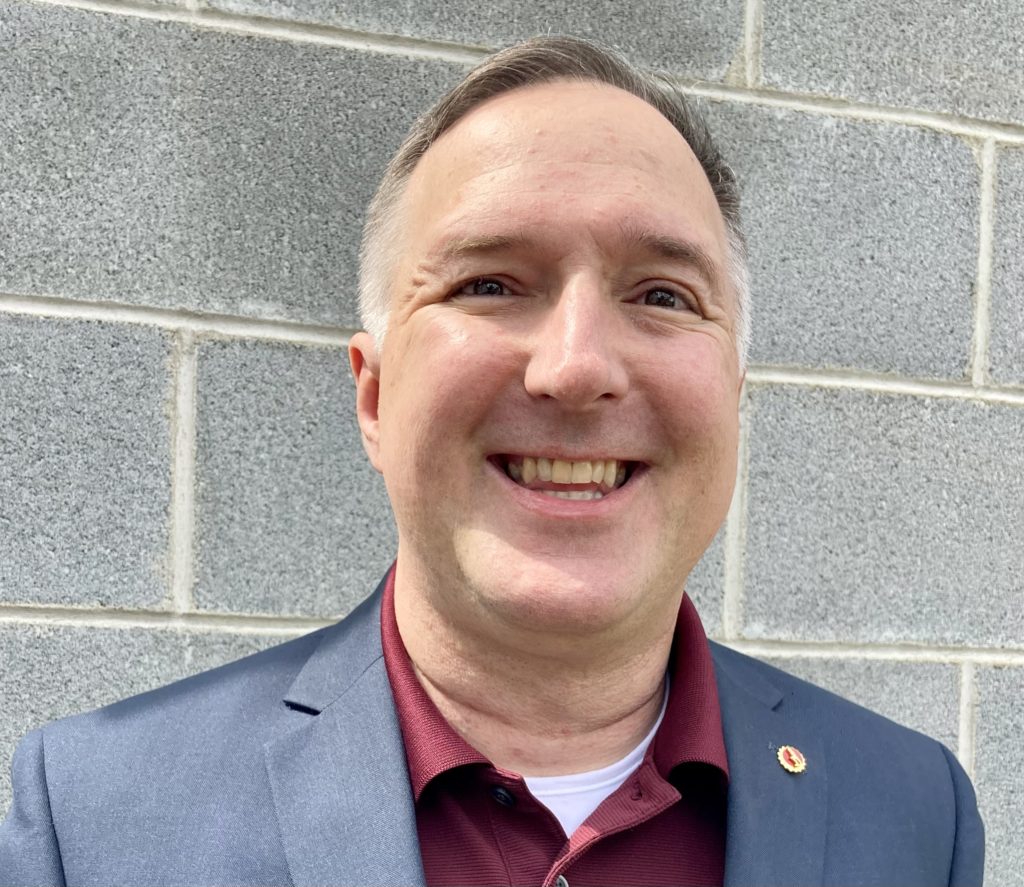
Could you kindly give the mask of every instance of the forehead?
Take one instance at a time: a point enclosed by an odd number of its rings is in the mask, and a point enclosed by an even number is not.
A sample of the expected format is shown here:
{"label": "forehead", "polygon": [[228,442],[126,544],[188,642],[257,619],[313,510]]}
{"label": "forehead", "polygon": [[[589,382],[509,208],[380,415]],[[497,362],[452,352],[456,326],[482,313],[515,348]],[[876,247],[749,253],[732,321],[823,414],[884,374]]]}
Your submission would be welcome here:
{"label": "forehead", "polygon": [[655,108],[628,92],[603,84],[562,81],[513,90],[490,100],[470,112],[433,144],[413,171],[406,194],[407,223],[413,241],[428,235],[478,236],[480,226],[500,228],[516,222],[539,225],[550,220],[560,230],[581,220],[596,227],[603,221],[706,241],[711,248],[724,244],[724,225],[707,177],[685,139]]}

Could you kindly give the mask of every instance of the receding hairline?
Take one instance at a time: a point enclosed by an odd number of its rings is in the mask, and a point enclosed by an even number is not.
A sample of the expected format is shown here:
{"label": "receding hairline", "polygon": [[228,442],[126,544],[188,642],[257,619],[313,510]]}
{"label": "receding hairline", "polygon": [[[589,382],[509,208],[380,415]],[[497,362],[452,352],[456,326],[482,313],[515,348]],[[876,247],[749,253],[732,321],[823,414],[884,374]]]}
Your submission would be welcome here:
{"label": "receding hairline", "polygon": [[[494,103],[524,98],[522,94],[562,86],[611,90],[647,108],[665,123],[684,152],[688,162],[694,164],[722,227],[723,262],[728,263],[727,223],[707,175],[689,142],[672,122],[657,107],[631,91],[592,77],[582,76],[566,76],[515,87],[487,98],[475,105],[439,134],[416,159],[398,183],[401,187],[400,193],[393,196],[391,210],[403,241],[407,235],[409,201],[414,193],[417,177],[432,158],[443,157],[447,141],[471,122],[475,116],[492,111]],[[709,251],[694,239],[661,232],[634,222],[624,222],[621,227],[624,240],[661,257],[692,265],[720,295],[725,295],[730,288],[727,267],[715,260]],[[431,256],[432,261],[445,261],[459,254],[507,249],[531,240],[529,232],[519,231],[512,233],[458,236]],[[405,246],[404,242],[392,241],[395,258],[390,269],[393,275],[398,271]]]}
{"label": "receding hairline", "polygon": [[739,192],[735,174],[720,154],[697,101],[688,98],[671,78],[636,67],[614,50],[573,36],[536,37],[509,47],[485,59],[417,119],[389,163],[368,210],[360,254],[360,308],[364,323],[380,346],[384,342],[391,299],[385,280],[397,269],[390,247],[402,231],[401,218],[409,179],[432,145],[467,116],[500,96],[530,87],[563,81],[614,87],[648,104],[676,130],[695,157],[710,186],[725,226],[728,282],[738,313],[737,340],[741,366],[745,367],[750,328],[749,285],[746,242],[741,225]]}
{"label": "receding hairline", "polygon": [[[574,89],[587,89],[616,94],[637,108],[641,113],[651,114],[667,128],[666,133],[675,140],[686,158],[698,168],[712,198],[718,203],[717,195],[704,167],[690,142],[662,109],[635,92],[590,76],[561,76],[552,79],[513,87],[485,98],[468,109],[435,136],[423,150],[409,157],[410,162],[404,166],[401,180],[403,193],[407,191],[409,183],[427,159],[438,154],[436,150],[475,122],[475,118],[494,112],[494,105],[503,103],[521,101],[527,94],[561,87],[568,87]],[[613,133],[621,133],[623,128],[617,120],[607,119],[607,129]],[[720,215],[723,210],[719,204]]]}

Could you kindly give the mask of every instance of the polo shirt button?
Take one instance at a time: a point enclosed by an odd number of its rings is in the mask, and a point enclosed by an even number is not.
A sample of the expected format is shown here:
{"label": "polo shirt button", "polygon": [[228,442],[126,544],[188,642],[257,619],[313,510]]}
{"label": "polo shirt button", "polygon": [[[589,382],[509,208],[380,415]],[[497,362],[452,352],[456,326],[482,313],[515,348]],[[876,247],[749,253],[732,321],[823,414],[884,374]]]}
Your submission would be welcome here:
{"label": "polo shirt button", "polygon": [[561,875],[559,875],[555,882],[555,887],[569,887],[569,883],[565,877]]}
{"label": "polo shirt button", "polygon": [[505,807],[513,807],[516,803],[515,795],[505,787],[499,785],[491,787],[491,794],[496,802]]}

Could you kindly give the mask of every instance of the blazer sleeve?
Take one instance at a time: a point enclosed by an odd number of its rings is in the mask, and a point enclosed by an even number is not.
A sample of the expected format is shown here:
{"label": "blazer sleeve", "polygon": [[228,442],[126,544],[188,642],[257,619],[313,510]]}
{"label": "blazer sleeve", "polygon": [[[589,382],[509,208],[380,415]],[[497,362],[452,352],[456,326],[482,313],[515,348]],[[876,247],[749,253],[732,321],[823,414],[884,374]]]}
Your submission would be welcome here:
{"label": "blazer sleeve", "polygon": [[37,730],[27,735],[16,749],[12,766],[13,801],[7,817],[0,826],[0,884],[11,887],[64,887],[65,883],[57,838],[52,820],[46,779],[43,731]]}
{"label": "blazer sleeve", "polygon": [[969,779],[956,759],[949,750],[942,747],[951,774],[956,806],[956,828],[949,880],[950,887],[981,887],[983,881],[985,848],[983,823],[977,808],[975,792]]}

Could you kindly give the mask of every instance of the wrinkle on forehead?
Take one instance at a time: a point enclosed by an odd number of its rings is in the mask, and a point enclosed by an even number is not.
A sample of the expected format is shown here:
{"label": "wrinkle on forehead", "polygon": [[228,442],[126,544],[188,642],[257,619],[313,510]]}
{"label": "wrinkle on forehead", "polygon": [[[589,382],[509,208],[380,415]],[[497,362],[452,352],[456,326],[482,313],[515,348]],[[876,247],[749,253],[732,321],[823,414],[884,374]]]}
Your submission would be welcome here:
{"label": "wrinkle on forehead", "polygon": [[724,222],[710,183],[688,144],[667,119],[642,100],[617,88],[589,83],[561,82],[511,91],[486,102],[463,118],[428,150],[412,174],[403,200],[409,248],[403,263],[433,262],[449,240],[467,237],[509,235],[525,227],[535,232],[547,226],[568,237],[631,218],[637,227],[680,241],[692,241],[723,264],[726,246]]}
{"label": "wrinkle on forehead", "polygon": [[[475,168],[495,170],[536,157],[544,161],[553,147],[561,160],[611,164],[621,163],[623,147],[627,145],[631,157],[670,177],[680,172],[666,167],[678,163],[704,173],[691,148],[674,126],[655,108],[634,95],[607,84],[573,81],[558,81],[509,91],[484,102],[444,133],[425,154],[416,169],[430,175],[439,162],[443,169],[445,156],[460,155],[463,163],[444,170],[449,176]],[[656,139],[657,149],[652,148],[651,139]],[[577,131],[586,137],[575,138]]]}

